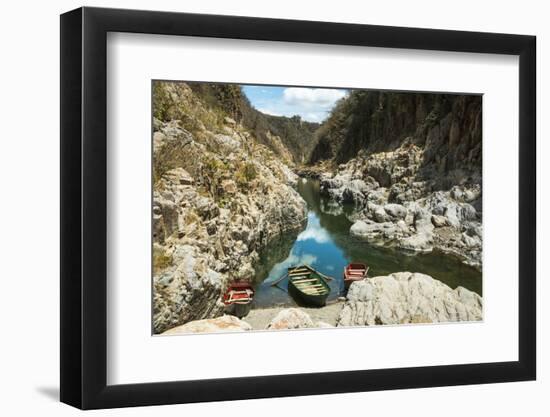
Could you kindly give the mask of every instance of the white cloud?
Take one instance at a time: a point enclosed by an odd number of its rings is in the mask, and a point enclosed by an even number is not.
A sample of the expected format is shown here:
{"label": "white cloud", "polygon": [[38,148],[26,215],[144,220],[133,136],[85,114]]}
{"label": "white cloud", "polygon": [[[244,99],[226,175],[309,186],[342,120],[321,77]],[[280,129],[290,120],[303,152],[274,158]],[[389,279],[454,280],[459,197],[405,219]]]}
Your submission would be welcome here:
{"label": "white cloud", "polygon": [[330,241],[330,237],[328,233],[325,229],[313,227],[309,228],[309,227],[297,236],[297,241],[313,240],[318,243],[322,244]]}
{"label": "white cloud", "polygon": [[309,107],[332,107],[339,99],[343,98],[347,93],[343,90],[316,88],[300,88],[293,87],[289,88],[286,88],[283,93],[283,98],[286,104]]}
{"label": "white cloud", "polygon": [[313,122],[321,122],[324,120],[328,113],[328,111],[322,111],[324,112],[320,112],[314,113],[316,112],[310,112],[303,114],[302,118],[305,120]]}
{"label": "white cloud", "polygon": [[273,94],[267,89],[256,89],[267,95],[263,97],[256,97],[252,102],[254,107],[259,111],[265,114],[276,116],[292,117],[297,115],[306,121],[320,123],[326,119],[336,102],[348,94],[347,90],[316,88],[306,88],[290,87],[282,89],[282,93]]}
{"label": "white cloud", "polygon": [[272,282],[286,274],[288,267],[303,265],[313,265],[317,260],[317,256],[310,254],[303,254],[299,256],[293,253],[291,253],[285,260],[275,265],[272,269],[270,273],[270,277],[264,282],[268,283]]}
{"label": "white cloud", "polygon": [[282,116],[282,114],[272,110],[268,108],[258,108],[256,109],[262,113],[274,116]]}

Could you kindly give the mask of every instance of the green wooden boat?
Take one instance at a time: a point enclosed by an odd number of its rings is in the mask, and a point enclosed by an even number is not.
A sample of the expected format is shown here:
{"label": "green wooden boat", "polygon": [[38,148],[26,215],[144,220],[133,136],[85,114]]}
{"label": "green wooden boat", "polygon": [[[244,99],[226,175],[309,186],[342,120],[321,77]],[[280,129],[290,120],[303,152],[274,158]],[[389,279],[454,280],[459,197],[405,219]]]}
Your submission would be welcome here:
{"label": "green wooden boat", "polygon": [[330,292],[330,287],[320,274],[312,268],[306,265],[299,266],[288,268],[288,288],[289,292],[296,300],[308,305],[321,307],[326,304],[326,300]]}

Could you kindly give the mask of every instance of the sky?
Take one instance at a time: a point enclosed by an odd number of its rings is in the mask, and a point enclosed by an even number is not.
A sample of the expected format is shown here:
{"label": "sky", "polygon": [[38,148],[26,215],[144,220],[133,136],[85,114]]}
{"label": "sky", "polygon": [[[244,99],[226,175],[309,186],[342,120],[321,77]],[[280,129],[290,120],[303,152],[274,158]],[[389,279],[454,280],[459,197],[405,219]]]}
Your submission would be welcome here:
{"label": "sky", "polygon": [[303,120],[313,122],[321,122],[329,115],[331,110],[339,99],[346,95],[348,91],[341,89],[312,88],[257,86],[242,86],[245,93],[254,108],[263,113],[278,116],[284,116],[291,117],[298,114]]}

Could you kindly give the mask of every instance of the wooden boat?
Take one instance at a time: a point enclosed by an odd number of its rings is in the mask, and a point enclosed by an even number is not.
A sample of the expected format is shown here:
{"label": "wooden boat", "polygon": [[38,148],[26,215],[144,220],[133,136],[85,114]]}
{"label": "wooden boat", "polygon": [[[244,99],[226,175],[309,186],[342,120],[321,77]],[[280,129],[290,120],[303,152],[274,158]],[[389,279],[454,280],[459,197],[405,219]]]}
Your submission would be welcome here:
{"label": "wooden boat", "polygon": [[250,311],[254,294],[254,290],[248,281],[234,281],[229,286],[225,293],[223,295],[223,302],[225,305],[225,312],[228,314],[234,315],[241,318],[247,315]]}
{"label": "wooden boat", "polygon": [[288,268],[288,287],[289,293],[296,299],[298,299],[305,304],[322,307],[326,304],[326,300],[330,292],[330,287],[320,273],[316,271],[312,268],[306,265]]}
{"label": "wooden boat", "polygon": [[343,272],[345,288],[348,288],[353,282],[362,280],[366,278],[368,271],[369,267],[365,264],[361,263],[349,263],[344,269],[344,274]]}

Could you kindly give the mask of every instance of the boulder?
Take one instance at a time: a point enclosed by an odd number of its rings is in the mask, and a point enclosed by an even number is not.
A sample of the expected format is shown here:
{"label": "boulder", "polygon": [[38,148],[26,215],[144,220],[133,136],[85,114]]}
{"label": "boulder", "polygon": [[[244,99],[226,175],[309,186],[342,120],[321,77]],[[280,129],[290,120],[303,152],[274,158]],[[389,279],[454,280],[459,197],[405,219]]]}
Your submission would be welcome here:
{"label": "boulder", "polygon": [[430,253],[433,249],[433,238],[431,235],[423,233],[418,233],[402,239],[398,242],[397,247],[403,250],[414,252],[423,253]]}
{"label": "boulder", "polygon": [[478,193],[477,193],[473,190],[466,190],[463,195],[463,198],[465,202],[469,202],[470,203],[477,199],[478,197]]}
{"label": "boulder", "polygon": [[348,292],[347,299],[338,319],[337,326],[357,326],[382,324],[431,323],[465,321],[477,321],[482,320],[483,301],[480,296],[473,292],[461,287],[454,290],[443,283],[427,275],[408,272],[400,272],[385,276],[380,276],[352,283]]}
{"label": "boulder", "polygon": [[305,328],[309,328],[316,327],[309,315],[302,310],[297,308],[289,308],[280,311],[271,321],[265,329],[271,330],[294,329]]}
{"label": "boulder", "polygon": [[220,147],[222,152],[230,153],[238,150],[242,147],[240,141],[230,134],[216,134],[214,136],[215,140]]}
{"label": "boulder", "polygon": [[342,202],[347,203],[353,203],[360,204],[365,200],[365,195],[370,189],[365,182],[359,179],[355,179],[350,182],[342,187],[342,194],[341,198]]}
{"label": "boulder", "polygon": [[391,203],[389,204],[384,205],[384,209],[386,213],[390,216],[395,219],[405,219],[405,218],[407,214],[407,208],[400,204]]}
{"label": "boulder", "polygon": [[372,191],[367,194],[366,199],[367,201],[372,202],[376,204],[382,204],[388,200],[388,192],[386,188],[379,188],[377,189]]}
{"label": "boulder", "polygon": [[153,135],[153,151],[157,153],[160,149],[165,143],[167,139],[165,134],[161,132],[157,131],[155,131]]}
{"label": "boulder", "polygon": [[431,219],[432,223],[435,227],[443,227],[448,225],[447,218],[444,216],[436,215],[432,215]]}
{"label": "boulder", "polygon": [[372,216],[376,222],[381,223],[387,222],[388,220],[388,216],[383,206],[377,206],[372,212]]}
{"label": "boulder", "polygon": [[224,315],[222,317],[192,321],[189,322],[183,325],[172,328],[162,333],[162,335],[177,335],[193,333],[204,333],[227,332],[232,332],[249,331],[253,329],[249,324],[242,320],[241,320],[234,316]]}
{"label": "boulder", "polygon": [[372,231],[371,227],[364,221],[362,220],[358,220],[351,226],[350,230],[350,234],[353,236],[361,238],[367,237],[370,232]]}
{"label": "boulder", "polygon": [[214,201],[207,197],[199,197],[195,203],[195,207],[197,211],[203,220],[209,220],[219,215],[219,209],[218,205],[214,203]]}
{"label": "boulder", "polygon": [[166,172],[163,176],[166,179],[176,184],[187,185],[194,185],[194,180],[186,170],[182,168],[176,168]]}
{"label": "boulder", "polygon": [[403,237],[403,235],[407,233],[407,226],[402,220],[396,223],[388,222],[379,223],[367,220],[366,221],[358,220],[350,227],[350,233],[353,237],[370,242],[375,244],[380,243],[385,243],[385,241],[392,240]]}
{"label": "boulder", "polygon": [[153,232],[158,240],[159,241],[163,241],[173,234],[174,232],[178,230],[178,209],[176,203],[167,198],[163,195],[155,194],[153,202]]}
{"label": "boulder", "polygon": [[414,219],[413,221],[415,232],[412,236],[405,237],[398,242],[397,246],[401,249],[413,252],[418,252],[425,253],[433,251],[433,232],[434,226],[432,222],[430,213],[426,210],[420,207],[416,207],[414,214]]}
{"label": "boulder", "polygon": [[462,242],[469,248],[476,248],[481,246],[481,240],[476,236],[470,236],[466,233],[462,233]]}

